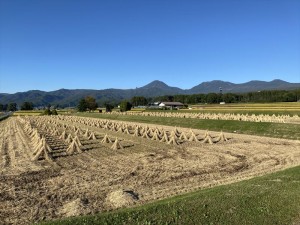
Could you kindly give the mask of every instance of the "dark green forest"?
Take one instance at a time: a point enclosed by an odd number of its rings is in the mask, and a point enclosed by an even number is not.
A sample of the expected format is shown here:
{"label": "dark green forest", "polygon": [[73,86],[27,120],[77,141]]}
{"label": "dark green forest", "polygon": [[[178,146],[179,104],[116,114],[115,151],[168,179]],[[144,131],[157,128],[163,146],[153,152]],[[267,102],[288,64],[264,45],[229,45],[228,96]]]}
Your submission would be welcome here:
{"label": "dark green forest", "polygon": [[296,102],[300,100],[300,88],[295,90],[288,90],[290,91],[282,90],[274,90],[255,92],[243,93],[237,94],[239,93],[224,93],[226,94],[218,93],[199,94],[185,95],[163,96],[147,99],[151,102],[160,101],[168,101],[181,102],[185,104],[194,104],[203,103],[212,104],[221,102],[232,103],[261,103],[284,102]]}

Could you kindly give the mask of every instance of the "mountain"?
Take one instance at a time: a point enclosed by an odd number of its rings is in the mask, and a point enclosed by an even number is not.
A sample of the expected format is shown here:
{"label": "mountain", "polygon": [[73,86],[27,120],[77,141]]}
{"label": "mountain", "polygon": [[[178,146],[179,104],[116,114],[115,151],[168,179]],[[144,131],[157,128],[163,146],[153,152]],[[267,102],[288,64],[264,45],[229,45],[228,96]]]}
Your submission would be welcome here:
{"label": "mountain", "polygon": [[173,94],[171,95],[178,94],[184,94],[185,92],[185,91],[179,88],[175,87],[171,87],[161,81],[156,80],[140,88],[137,88],[134,95],[137,96],[153,97],[158,96],[168,95]]}
{"label": "mountain", "polygon": [[128,99],[134,96],[138,96],[151,97],[167,95],[186,94],[211,93],[212,92],[219,93],[221,88],[223,93],[229,93],[227,92],[235,93],[252,92],[266,90],[286,90],[300,88],[300,83],[290,83],[279,79],[268,82],[264,81],[251,81],[240,84],[236,84],[219,80],[216,80],[208,82],[204,82],[190,89],[183,90],[177,87],[171,87],[161,81],[156,80],[142,87],[134,89],[107,89],[101,90],[79,89],[61,89],[54,91],[47,92],[38,90],[32,90],[25,92],[20,92],[13,94],[0,93],[0,104],[7,104],[11,102],[15,102],[19,105],[26,101],[32,102],[37,106],[41,106],[58,104],[62,106],[73,106],[77,105],[80,99],[89,96],[95,97],[100,104],[106,101],[113,102],[118,102],[124,99]]}
{"label": "mountain", "polygon": [[233,83],[216,80],[208,82],[204,82],[194,87],[187,91],[190,94],[202,93],[219,92],[221,88],[222,89],[222,93],[239,93],[252,92],[266,90],[288,90],[293,89],[300,88],[300,83],[290,83],[282,80],[276,79],[274,80],[269,82],[263,81],[259,81],[255,80],[240,84],[235,84]]}
{"label": "mountain", "polygon": [[226,82],[218,80],[213,80],[215,81],[205,82],[204,82],[194,87],[187,91],[189,95],[190,94],[204,93],[219,92],[221,88],[222,90],[222,92],[232,92],[236,85],[236,84],[228,82]]}

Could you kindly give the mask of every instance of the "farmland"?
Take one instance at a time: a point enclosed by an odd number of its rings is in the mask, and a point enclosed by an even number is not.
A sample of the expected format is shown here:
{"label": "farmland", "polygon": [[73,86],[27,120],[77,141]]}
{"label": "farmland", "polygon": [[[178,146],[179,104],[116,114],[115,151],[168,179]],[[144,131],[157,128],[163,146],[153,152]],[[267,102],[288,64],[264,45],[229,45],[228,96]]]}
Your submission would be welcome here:
{"label": "farmland", "polygon": [[[107,117],[116,115],[101,114],[102,118],[96,118],[72,116],[19,116],[11,117],[1,122],[0,130],[1,167],[0,185],[1,191],[1,221],[8,223],[23,224],[66,217],[98,213],[129,206],[140,205],[197,190],[243,180],[295,166],[300,164],[300,144],[298,140],[279,139],[222,132],[220,127],[209,131],[204,128],[195,127],[188,125],[175,127],[176,123],[173,118],[173,124],[166,124],[167,118],[163,116],[160,124],[155,124],[150,120],[147,124],[138,122],[139,117],[132,121],[124,121],[128,118],[135,118],[131,115],[121,117],[122,121],[112,120]],[[279,124],[298,128],[299,124]],[[179,118],[185,121],[189,118]],[[253,122],[246,122],[253,124],[261,124]]]}

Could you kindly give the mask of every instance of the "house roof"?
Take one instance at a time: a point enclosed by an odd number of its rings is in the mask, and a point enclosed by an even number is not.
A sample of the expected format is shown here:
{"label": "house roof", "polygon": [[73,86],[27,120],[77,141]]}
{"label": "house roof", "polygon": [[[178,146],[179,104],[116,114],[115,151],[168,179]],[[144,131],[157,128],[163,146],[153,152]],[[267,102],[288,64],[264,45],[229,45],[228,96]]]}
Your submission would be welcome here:
{"label": "house roof", "polygon": [[179,102],[161,102],[161,104],[163,104],[167,106],[183,106],[183,103]]}

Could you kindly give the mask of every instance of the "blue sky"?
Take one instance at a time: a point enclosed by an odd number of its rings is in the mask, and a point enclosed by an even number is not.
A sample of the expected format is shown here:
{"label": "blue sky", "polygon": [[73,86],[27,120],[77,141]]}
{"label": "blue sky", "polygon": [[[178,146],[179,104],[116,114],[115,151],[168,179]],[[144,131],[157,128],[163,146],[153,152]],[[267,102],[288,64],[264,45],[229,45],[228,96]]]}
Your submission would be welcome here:
{"label": "blue sky", "polygon": [[266,80],[281,79],[291,82],[300,82],[300,0],[179,0],[108,0],[0,0],[0,93],[12,93],[34,89],[49,91],[64,88],[72,89],[81,88],[97,89],[114,88],[131,88],[140,87],[154,80],[161,80],[172,86],[190,88],[204,81],[219,80],[241,83],[253,80]]}

